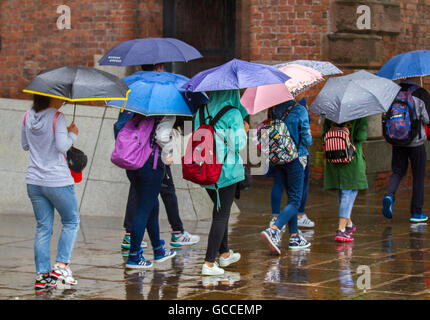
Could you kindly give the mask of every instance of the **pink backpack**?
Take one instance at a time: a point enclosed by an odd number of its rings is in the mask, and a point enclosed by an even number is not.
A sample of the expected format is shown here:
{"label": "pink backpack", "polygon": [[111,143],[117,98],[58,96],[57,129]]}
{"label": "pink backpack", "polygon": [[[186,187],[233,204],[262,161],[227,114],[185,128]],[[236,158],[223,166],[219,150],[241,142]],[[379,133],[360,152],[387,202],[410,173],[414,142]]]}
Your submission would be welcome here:
{"label": "pink backpack", "polygon": [[155,123],[154,117],[145,117],[136,114],[133,118],[128,121],[123,128],[119,131],[111,157],[111,162],[119,167],[128,170],[136,170],[142,168],[154,150],[156,151],[154,160],[153,169],[156,170],[158,159],[158,145],[152,143],[151,138]]}

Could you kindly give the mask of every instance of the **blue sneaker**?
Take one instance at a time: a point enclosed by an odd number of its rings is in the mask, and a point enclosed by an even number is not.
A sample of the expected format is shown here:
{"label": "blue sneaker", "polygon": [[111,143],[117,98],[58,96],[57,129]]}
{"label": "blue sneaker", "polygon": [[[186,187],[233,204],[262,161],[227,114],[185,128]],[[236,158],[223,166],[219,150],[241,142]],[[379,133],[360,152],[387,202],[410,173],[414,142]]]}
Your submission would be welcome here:
{"label": "blue sneaker", "polygon": [[416,214],[412,214],[410,219],[410,223],[420,223],[427,222],[428,218],[428,216],[423,213],[418,213],[420,214],[414,213]]}
{"label": "blue sneaker", "polygon": [[299,235],[291,237],[290,236],[289,243],[289,248],[292,249],[302,249],[307,248],[311,246],[311,243],[306,240],[303,236]]}
{"label": "blue sneaker", "polygon": [[129,254],[129,256],[126,263],[126,268],[131,269],[144,269],[151,268],[153,264],[152,263],[152,262],[146,260],[143,255],[143,249],[141,249],[138,254]]}
{"label": "blue sneaker", "polygon": [[270,227],[260,233],[261,238],[266,242],[271,253],[278,255],[281,255],[280,244],[281,240],[281,236],[280,235],[281,231],[277,229]]}
{"label": "blue sneaker", "polygon": [[386,217],[388,219],[392,219],[393,213],[393,206],[394,200],[393,196],[389,195],[388,195],[384,197],[383,202],[383,207],[382,212],[385,218]]}
{"label": "blue sneaker", "polygon": [[164,246],[165,243],[163,239],[161,239],[161,245],[157,248],[154,249],[154,261],[158,263],[162,262],[175,256],[176,256],[176,251],[168,249],[167,250]]}

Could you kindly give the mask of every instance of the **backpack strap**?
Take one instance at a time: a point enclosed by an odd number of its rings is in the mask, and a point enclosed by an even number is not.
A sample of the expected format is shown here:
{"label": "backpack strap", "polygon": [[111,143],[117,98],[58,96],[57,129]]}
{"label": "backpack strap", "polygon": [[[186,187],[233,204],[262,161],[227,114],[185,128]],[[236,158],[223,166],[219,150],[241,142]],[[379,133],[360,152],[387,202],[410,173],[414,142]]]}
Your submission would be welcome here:
{"label": "backpack strap", "polygon": [[27,110],[25,113],[23,123],[24,121],[24,126],[26,126],[26,119],[28,114],[30,110]]}
{"label": "backpack strap", "polygon": [[57,120],[60,115],[60,111],[59,113],[58,110],[54,116],[53,121],[53,131],[55,137],[55,128]]}
{"label": "backpack strap", "polygon": [[231,106],[225,106],[219,111],[213,119],[211,119],[209,124],[214,127],[215,127],[216,123],[229,111],[233,109],[235,109],[235,107]]}
{"label": "backpack strap", "polygon": [[293,105],[289,106],[282,116],[280,120],[285,121],[285,120],[288,116],[289,114],[293,109],[295,107],[300,104],[297,103],[297,102]]}

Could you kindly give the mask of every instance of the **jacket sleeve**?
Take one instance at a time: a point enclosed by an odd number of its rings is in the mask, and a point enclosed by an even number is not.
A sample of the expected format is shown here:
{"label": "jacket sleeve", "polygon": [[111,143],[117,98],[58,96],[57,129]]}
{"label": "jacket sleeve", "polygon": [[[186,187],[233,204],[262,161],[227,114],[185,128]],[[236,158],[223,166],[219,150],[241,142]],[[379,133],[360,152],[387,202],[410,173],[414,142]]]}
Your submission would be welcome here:
{"label": "jacket sleeve", "polygon": [[60,114],[58,118],[57,119],[55,126],[55,145],[57,150],[62,153],[66,153],[77,139],[77,137],[74,133],[70,132],[70,134],[67,130],[65,119],[63,114]]}
{"label": "jacket sleeve", "polygon": [[300,121],[300,126],[299,130],[300,139],[300,143],[307,147],[308,146],[312,145],[312,138],[311,131],[310,127],[309,116],[307,112],[304,108],[302,110],[301,108]]}
{"label": "jacket sleeve", "polygon": [[21,143],[23,150],[27,151],[29,150],[29,146],[25,130],[24,121],[23,119],[21,127]]}
{"label": "jacket sleeve", "polygon": [[172,134],[172,129],[174,124],[176,120],[176,116],[165,116],[160,122],[156,128],[155,137],[156,142],[162,149],[161,157],[163,162],[170,156],[170,158],[173,154],[173,150],[174,144]]}
{"label": "jacket sleeve", "polygon": [[361,118],[357,120],[357,122],[356,133],[354,138],[354,142],[362,142],[367,140],[367,136],[368,120],[367,118]]}
{"label": "jacket sleeve", "polygon": [[424,123],[427,124],[429,123],[429,117],[425,102],[419,98],[415,97],[413,97],[415,103],[416,109],[417,110],[419,110],[419,115],[421,116]]}

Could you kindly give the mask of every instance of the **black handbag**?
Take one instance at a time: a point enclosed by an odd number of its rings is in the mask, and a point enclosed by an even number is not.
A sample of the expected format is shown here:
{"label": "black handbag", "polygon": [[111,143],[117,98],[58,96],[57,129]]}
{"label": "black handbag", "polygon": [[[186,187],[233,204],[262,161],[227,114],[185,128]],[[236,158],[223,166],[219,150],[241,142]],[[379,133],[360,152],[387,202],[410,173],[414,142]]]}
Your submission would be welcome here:
{"label": "black handbag", "polygon": [[72,146],[67,152],[67,162],[70,169],[75,172],[78,173],[82,172],[83,170],[86,166],[88,161],[88,157],[84,154],[84,152]]}

